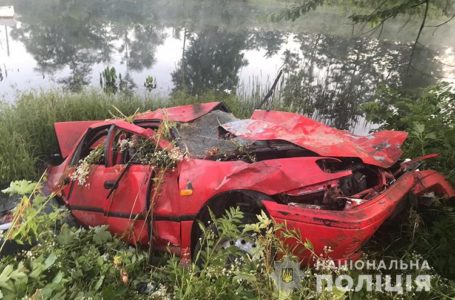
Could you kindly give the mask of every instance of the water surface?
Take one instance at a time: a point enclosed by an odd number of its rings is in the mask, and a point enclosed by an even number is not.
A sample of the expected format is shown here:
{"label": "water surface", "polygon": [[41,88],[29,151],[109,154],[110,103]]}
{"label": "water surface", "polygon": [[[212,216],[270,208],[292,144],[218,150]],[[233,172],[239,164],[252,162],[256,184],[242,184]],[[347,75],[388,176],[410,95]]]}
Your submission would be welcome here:
{"label": "water surface", "polygon": [[[214,90],[226,93],[236,93],[245,98],[262,98],[281,67],[285,71],[274,99],[339,128],[355,128],[359,132],[359,104],[373,100],[378,86],[399,86],[409,89],[416,89],[428,86],[439,80],[452,80],[455,76],[455,27],[452,22],[437,30],[426,28],[412,64],[408,64],[412,42],[417,33],[418,21],[394,20],[380,32],[369,32],[369,27],[353,26],[341,8],[324,7],[308,14],[295,22],[272,23],[269,16],[286,7],[288,1],[270,0],[266,1],[252,0],[128,0],[93,0],[24,0],[10,1],[0,0],[0,5],[14,5],[16,15],[14,19],[0,19],[0,97],[12,103],[21,91],[32,89],[43,90],[54,88],[77,91],[86,86],[100,87],[101,74],[106,67],[114,67],[118,78],[122,79],[122,87],[145,97],[156,96],[169,97],[174,90],[184,89],[195,96]],[[149,91],[143,86],[148,75],[156,78],[156,88]],[[440,20],[430,20],[429,23],[437,24]]]}

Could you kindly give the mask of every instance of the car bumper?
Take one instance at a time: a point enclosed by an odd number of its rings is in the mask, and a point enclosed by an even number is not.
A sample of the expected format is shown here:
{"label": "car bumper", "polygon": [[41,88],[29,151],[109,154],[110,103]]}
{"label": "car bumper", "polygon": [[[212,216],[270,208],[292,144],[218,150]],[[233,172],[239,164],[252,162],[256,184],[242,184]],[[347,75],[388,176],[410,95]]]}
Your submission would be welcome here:
{"label": "car bumper", "polygon": [[[265,200],[263,204],[268,213],[275,222],[282,223],[289,229],[294,229],[300,232],[303,240],[308,239],[312,244],[316,255],[325,255],[335,260],[356,260],[361,256],[360,248],[377,230],[383,223],[396,210],[398,205],[410,192],[418,196],[431,192],[446,198],[455,197],[455,190],[445,179],[443,175],[431,170],[416,171],[403,174],[397,181],[376,197],[357,206],[342,211],[320,210],[296,207]],[[309,254],[298,241],[289,239],[285,241],[294,249],[294,253],[308,263]]]}

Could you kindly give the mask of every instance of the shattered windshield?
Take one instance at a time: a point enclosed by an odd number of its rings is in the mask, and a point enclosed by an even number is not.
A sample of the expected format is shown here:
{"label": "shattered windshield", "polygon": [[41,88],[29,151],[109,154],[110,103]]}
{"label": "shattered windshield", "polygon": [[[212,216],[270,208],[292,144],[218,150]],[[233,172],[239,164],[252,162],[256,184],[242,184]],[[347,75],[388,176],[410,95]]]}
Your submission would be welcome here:
{"label": "shattered windshield", "polygon": [[179,123],[176,128],[175,132],[177,145],[191,156],[199,158],[216,157],[237,152],[246,146],[250,146],[252,142],[239,138],[235,137],[227,139],[219,132],[219,125],[238,120],[233,114],[219,110],[215,110],[189,123]]}

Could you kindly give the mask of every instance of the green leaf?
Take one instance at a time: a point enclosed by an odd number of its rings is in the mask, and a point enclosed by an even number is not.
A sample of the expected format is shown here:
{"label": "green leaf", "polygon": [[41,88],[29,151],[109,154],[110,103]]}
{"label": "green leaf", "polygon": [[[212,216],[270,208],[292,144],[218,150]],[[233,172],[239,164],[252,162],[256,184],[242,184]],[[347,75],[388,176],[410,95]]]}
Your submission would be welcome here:
{"label": "green leaf", "polygon": [[51,253],[47,258],[44,263],[44,270],[46,270],[52,266],[55,262],[57,260],[57,256],[53,253]]}
{"label": "green leaf", "polygon": [[59,271],[53,279],[52,282],[54,284],[58,284],[62,281],[63,277],[63,275],[64,275],[62,271]]}
{"label": "green leaf", "polygon": [[10,279],[10,274],[12,273],[14,269],[13,265],[10,264],[5,267],[0,275],[0,282],[5,282]]}
{"label": "green leaf", "polygon": [[93,240],[95,244],[100,245],[104,244],[112,239],[110,232],[108,232],[106,226],[100,226],[94,228],[95,233],[93,237]]}
{"label": "green leaf", "polygon": [[436,134],[433,132],[431,132],[425,135],[425,139],[430,139],[434,140],[437,139]]}
{"label": "green leaf", "polygon": [[23,265],[23,262],[20,262],[17,268],[10,274],[10,278],[16,281],[21,280],[27,279],[27,274],[24,272],[25,268]]}
{"label": "green leaf", "polygon": [[70,244],[74,241],[74,237],[75,235],[69,228],[66,224],[64,224],[61,229],[61,230],[56,239],[58,243],[65,246]]}
{"label": "green leaf", "polygon": [[12,195],[27,195],[33,192],[37,184],[36,182],[32,182],[27,180],[18,180],[20,181],[15,181],[11,182],[9,187],[1,191],[4,193]]}
{"label": "green leaf", "polygon": [[342,290],[339,289],[335,287],[332,291],[332,295],[331,299],[336,300],[341,299],[339,300],[344,299],[346,298],[345,293],[346,295],[346,291]]}
{"label": "green leaf", "polygon": [[425,130],[425,125],[420,123],[414,123],[414,130],[416,133],[420,133],[420,134],[424,132]]}
{"label": "green leaf", "polygon": [[100,287],[101,287],[105,277],[103,274],[98,280],[94,287],[94,290],[97,291],[98,291]]}
{"label": "green leaf", "polygon": [[37,265],[35,265],[33,270],[29,275],[29,277],[34,279],[38,279],[40,275],[41,275],[44,270],[44,266],[41,264]]}
{"label": "green leaf", "polygon": [[314,250],[314,248],[310,240],[306,239],[304,243],[304,247],[309,250]]}

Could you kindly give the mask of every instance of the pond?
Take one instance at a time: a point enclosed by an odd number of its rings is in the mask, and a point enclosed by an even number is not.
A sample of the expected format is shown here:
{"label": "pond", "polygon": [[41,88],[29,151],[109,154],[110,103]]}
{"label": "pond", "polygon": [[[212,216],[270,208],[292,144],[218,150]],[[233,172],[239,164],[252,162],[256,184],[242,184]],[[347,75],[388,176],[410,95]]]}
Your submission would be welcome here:
{"label": "pond", "polygon": [[[245,99],[260,99],[267,91],[282,67],[284,71],[273,101],[279,101],[300,111],[339,128],[362,131],[359,104],[374,99],[375,90],[382,86],[398,86],[410,89],[426,87],[440,80],[454,81],[455,69],[455,21],[444,26],[425,30],[415,53],[412,65],[408,64],[413,40],[417,34],[418,20],[398,19],[388,23],[380,32],[359,25],[353,26],[348,18],[348,7],[322,7],[293,22],[272,22],[270,17],[289,5],[289,1],[281,0],[80,0],[22,0],[10,1],[0,0],[0,6],[13,5],[15,10],[15,19],[0,19],[0,99],[13,102],[20,91],[58,89],[77,91],[86,86],[99,87],[107,81],[101,74],[107,67],[115,67],[114,75],[122,83],[122,87],[145,97],[170,97],[174,91],[183,89],[193,95],[201,95],[208,91],[217,91],[229,94],[235,93]],[[148,76],[154,77],[151,90],[144,87]],[[429,23],[437,24],[440,20],[430,20]]]}

